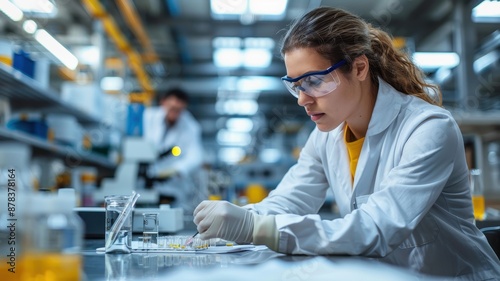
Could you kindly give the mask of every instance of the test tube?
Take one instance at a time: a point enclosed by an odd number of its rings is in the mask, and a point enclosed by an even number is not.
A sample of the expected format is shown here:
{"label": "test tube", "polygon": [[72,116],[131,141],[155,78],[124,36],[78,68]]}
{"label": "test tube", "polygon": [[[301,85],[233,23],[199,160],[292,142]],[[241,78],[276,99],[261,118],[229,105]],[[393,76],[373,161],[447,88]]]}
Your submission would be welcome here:
{"label": "test tube", "polygon": [[146,239],[148,239],[150,244],[148,246],[157,245],[157,241],[159,229],[158,217],[158,213],[143,213],[143,232],[144,242],[146,245]]}

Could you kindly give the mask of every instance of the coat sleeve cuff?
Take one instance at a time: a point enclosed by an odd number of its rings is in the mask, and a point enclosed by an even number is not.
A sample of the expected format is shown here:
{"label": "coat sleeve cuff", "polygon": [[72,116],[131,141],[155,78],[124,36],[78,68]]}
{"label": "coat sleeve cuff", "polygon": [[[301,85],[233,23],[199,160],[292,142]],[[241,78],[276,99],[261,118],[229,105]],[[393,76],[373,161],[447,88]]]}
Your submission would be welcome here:
{"label": "coat sleeve cuff", "polygon": [[256,245],[265,245],[272,250],[278,251],[279,232],[278,232],[274,215],[259,215],[254,213],[253,243]]}

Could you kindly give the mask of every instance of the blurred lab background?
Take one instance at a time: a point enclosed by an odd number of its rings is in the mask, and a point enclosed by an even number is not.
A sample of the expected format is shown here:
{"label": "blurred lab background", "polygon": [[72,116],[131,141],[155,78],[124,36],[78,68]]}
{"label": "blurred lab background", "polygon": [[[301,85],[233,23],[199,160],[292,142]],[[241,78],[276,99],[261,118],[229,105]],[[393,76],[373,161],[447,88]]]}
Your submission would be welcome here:
{"label": "blurred lab background", "polygon": [[[138,204],[148,207],[158,206],[159,198],[146,167],[161,157],[180,157],[190,149],[176,142],[176,150],[164,151],[141,143],[143,111],[159,104],[158,96],[172,88],[182,88],[190,97],[187,109],[201,126],[202,163],[191,179],[196,188],[190,196],[194,204],[206,198],[225,199],[241,205],[260,201],[276,186],[289,167],[293,165],[314,124],[281,83],[280,77],[287,73],[279,53],[280,40],[291,21],[315,7],[330,6],[346,9],[391,33],[396,46],[409,52],[414,60],[443,91],[445,107],[452,112],[462,129],[470,169],[480,169],[487,209],[493,217],[500,203],[500,1],[443,0],[439,1],[409,0],[353,1],[331,0],[81,0],[0,0],[0,168],[16,167],[19,189],[49,192],[68,187],[76,189],[76,206],[101,206],[105,194],[121,192],[128,195],[134,188],[143,194]],[[323,212],[335,214],[335,200],[331,195],[325,203]],[[3,176],[1,186],[8,181]]]}

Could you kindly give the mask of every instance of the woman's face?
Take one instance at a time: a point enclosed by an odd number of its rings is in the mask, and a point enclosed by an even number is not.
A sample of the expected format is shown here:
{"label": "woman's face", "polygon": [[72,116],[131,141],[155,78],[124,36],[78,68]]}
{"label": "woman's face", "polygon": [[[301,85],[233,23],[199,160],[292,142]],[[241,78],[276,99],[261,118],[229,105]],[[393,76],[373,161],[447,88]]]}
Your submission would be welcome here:
{"label": "woman's face", "polygon": [[[331,73],[338,76],[340,82],[335,90],[326,95],[319,97],[312,97],[307,95],[301,91],[298,98],[298,104],[304,108],[310,117],[316,124],[319,130],[326,132],[334,129],[342,123],[350,118],[355,112],[360,100],[360,90],[338,69]],[[332,63],[318,54],[314,49],[308,48],[292,49],[284,55],[284,59],[288,77],[294,78],[309,72],[324,70],[332,66]]]}

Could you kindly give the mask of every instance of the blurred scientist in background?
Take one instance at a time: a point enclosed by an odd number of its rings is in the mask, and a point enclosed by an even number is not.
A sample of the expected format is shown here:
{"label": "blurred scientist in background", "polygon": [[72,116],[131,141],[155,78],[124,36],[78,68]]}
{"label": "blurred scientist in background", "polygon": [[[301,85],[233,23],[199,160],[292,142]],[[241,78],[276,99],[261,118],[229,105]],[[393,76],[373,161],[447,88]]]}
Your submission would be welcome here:
{"label": "blurred scientist in background", "polygon": [[148,171],[148,176],[166,180],[155,183],[154,188],[160,192],[159,204],[170,204],[174,207],[181,207],[187,212],[192,211],[201,198],[197,200],[199,192],[196,180],[201,169],[203,150],[201,142],[201,129],[199,124],[191,114],[186,110],[189,100],[188,94],[181,89],[175,88],[163,93],[160,97],[158,107],[147,108],[144,113],[143,122],[144,138],[157,147],[159,153],[165,155],[152,164]]}

